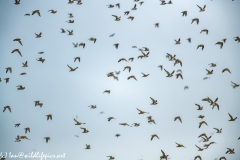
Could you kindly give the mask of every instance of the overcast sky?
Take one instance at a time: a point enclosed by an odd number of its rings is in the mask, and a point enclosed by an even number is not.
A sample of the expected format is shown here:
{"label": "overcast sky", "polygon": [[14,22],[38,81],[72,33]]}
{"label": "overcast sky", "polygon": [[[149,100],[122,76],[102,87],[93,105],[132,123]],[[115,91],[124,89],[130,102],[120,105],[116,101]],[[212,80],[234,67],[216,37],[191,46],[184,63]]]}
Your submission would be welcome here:
{"label": "overcast sky", "polygon": [[[9,152],[13,154],[37,152],[54,155],[65,153],[68,160],[108,160],[110,155],[114,156],[116,160],[159,160],[163,150],[172,160],[193,160],[195,156],[200,155],[203,160],[213,160],[224,156],[229,160],[236,160],[240,158],[240,121],[229,122],[229,113],[234,117],[240,117],[240,87],[233,89],[231,81],[240,85],[240,45],[233,37],[240,36],[239,27],[240,2],[228,0],[173,0],[171,4],[161,5],[159,0],[145,1],[141,6],[139,2],[111,0],[104,1],[90,0],[83,0],[81,6],[75,2],[69,5],[67,0],[22,0],[19,5],[15,5],[13,0],[0,0],[0,17],[1,21],[0,30],[0,79],[0,107],[10,106],[12,113],[7,110],[1,113],[0,120],[0,154],[4,155]],[[201,100],[208,97],[214,101],[217,97],[220,109],[214,108],[207,102]],[[167,53],[174,55],[182,62],[182,67],[166,58]],[[149,56],[137,59],[142,53],[138,50],[143,47],[149,48]],[[119,81],[107,76],[108,72],[122,71],[118,75]],[[202,142],[198,136],[203,133],[213,137],[207,142]],[[211,142],[216,142],[207,149],[199,152],[195,145],[202,147]],[[122,126],[118,123],[140,123],[139,127]],[[14,142],[17,136],[27,136],[30,140],[22,139],[21,142]],[[205,115],[203,119],[208,125],[203,124],[199,129],[200,115]],[[222,48],[215,44],[225,38],[227,39]],[[149,124],[146,116],[151,116],[157,124]],[[76,48],[72,43],[86,43],[85,49],[81,46]],[[127,59],[134,57],[133,62],[118,61],[121,57]],[[236,154],[225,154],[228,148],[234,148]],[[37,99],[43,103],[42,108],[33,104]],[[179,69],[181,69],[183,78],[175,79]],[[120,7],[108,8],[108,5],[120,3]],[[158,101],[158,105],[151,105],[151,97]],[[33,10],[40,10],[41,18],[36,14],[32,15]],[[168,77],[164,69],[170,72],[175,71],[172,77]],[[150,113],[139,115],[136,108]],[[88,129],[90,133],[82,133],[81,126]],[[175,142],[182,144],[187,148],[177,148]],[[159,139],[150,140],[152,134],[157,134]],[[121,16],[121,21],[116,21],[112,15]],[[201,13],[197,5],[201,7],[206,6],[205,11]],[[12,73],[6,73],[6,67],[12,67]],[[203,105],[203,110],[199,111],[195,104]],[[47,121],[46,114],[52,114],[52,120]],[[213,70],[213,75],[207,75],[206,69]],[[74,118],[85,124],[75,125]],[[199,18],[199,25],[195,22],[191,23],[193,18]],[[11,53],[15,49],[21,50],[22,58],[17,52]],[[222,128],[222,133],[217,133],[213,128]],[[24,86],[25,90],[16,90],[18,85]],[[135,75],[137,81],[133,79],[127,80],[130,75]],[[222,73],[223,68],[229,68],[231,73],[226,72]],[[182,123],[173,119],[177,116],[181,117]],[[35,33],[42,33],[42,38],[36,38]],[[199,44],[204,44],[204,49],[196,49]],[[30,127],[30,133],[25,134],[25,127]],[[77,69],[71,73],[67,65]],[[125,66],[131,66],[131,71],[123,70]],[[20,38],[23,46],[18,43],[14,38]],[[74,62],[74,57],[80,57],[80,62]],[[107,118],[111,116],[117,118],[108,122]],[[91,150],[85,149],[87,143],[91,145]],[[47,144],[44,137],[50,136],[50,140]],[[37,61],[40,57],[45,59],[44,63]],[[26,60],[29,67],[21,67]],[[210,67],[209,63],[216,63],[217,67]],[[90,109],[89,105],[96,105],[97,109]],[[54,14],[47,11],[54,9],[58,12]],[[73,35],[68,35],[67,30],[73,30]],[[182,44],[175,44],[175,40],[180,39]],[[90,41],[90,37],[97,38],[96,42]],[[186,16],[182,16],[182,11],[188,11]],[[119,43],[118,49],[114,48],[114,43]],[[200,33],[204,29],[208,29],[208,35],[204,32]],[[110,94],[102,93],[106,90],[111,90]],[[5,82],[4,78],[10,78],[9,83]],[[129,15],[124,15],[124,11],[130,11]],[[74,17],[70,19],[68,13],[72,13]],[[137,10],[131,10],[136,3]],[[159,23],[159,28],[155,27],[154,23]],[[61,33],[61,28],[65,29],[66,33]],[[150,76],[142,77],[142,72]],[[20,127],[14,127],[16,123],[20,123]],[[133,21],[127,18],[134,15]],[[163,65],[163,71],[157,66]],[[19,75],[24,71],[28,75]],[[186,40],[191,37],[191,44]],[[74,23],[65,22],[71,19]],[[27,12],[31,16],[24,16]],[[190,88],[184,90],[185,85]],[[115,137],[118,132],[121,136]],[[114,33],[114,37],[108,37]]]}

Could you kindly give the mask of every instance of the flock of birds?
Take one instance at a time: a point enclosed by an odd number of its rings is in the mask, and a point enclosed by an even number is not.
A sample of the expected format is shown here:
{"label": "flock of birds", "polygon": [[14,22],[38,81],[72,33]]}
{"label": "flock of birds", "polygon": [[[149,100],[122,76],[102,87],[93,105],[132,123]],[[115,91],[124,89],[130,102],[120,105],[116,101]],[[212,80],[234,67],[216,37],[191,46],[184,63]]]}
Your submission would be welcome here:
{"label": "flock of birds", "polygon": [[[199,136],[205,144],[201,147],[194,145],[199,151],[203,151],[217,142],[210,141],[212,135],[208,136],[205,132],[199,135]],[[162,64],[158,66],[161,70],[166,72],[166,78],[176,77],[176,79],[183,79],[183,73],[181,69],[171,71],[166,69]],[[132,48],[138,48],[141,53],[137,58],[138,59],[148,58],[150,55],[150,48],[146,47],[138,47],[133,45]],[[173,66],[180,65],[182,68],[183,62],[174,55],[167,53],[166,57],[168,61],[173,62]],[[218,110],[220,110],[220,106],[218,103],[218,98],[213,99],[206,97],[201,100],[207,102],[212,108],[217,107]],[[133,8],[124,12],[126,16],[135,11],[142,5],[144,5],[144,1],[134,0]],[[106,74],[107,77],[111,77],[118,82],[121,71],[113,71]],[[27,13],[23,16],[37,16],[41,17],[41,10],[33,10],[31,14]],[[135,57],[126,58],[125,57],[118,59],[118,63],[130,62],[134,61]],[[200,115],[197,117],[201,120],[198,127],[200,128],[204,125],[209,125],[204,119],[205,115]],[[26,135],[17,135],[14,142],[20,142],[25,139],[30,140]],[[225,38],[215,43],[215,45],[219,45],[221,50],[228,39]],[[161,151],[160,160],[164,159],[168,160],[170,153],[166,154],[162,148]],[[131,124],[125,123],[119,123],[119,125],[133,127],[139,127],[141,123],[135,123]],[[86,42],[81,42],[79,43],[72,43],[75,48],[79,47],[86,48]],[[7,111],[14,112],[14,106],[12,111],[12,107],[8,105],[3,107],[3,112],[6,113]],[[73,4],[76,2],[77,5],[81,5],[83,4],[81,0],[69,0],[67,4]],[[74,67],[67,64],[65,65],[69,68],[69,72],[77,72],[78,66]],[[122,69],[122,72],[126,72],[131,73],[132,66],[128,65]],[[38,107],[42,108],[44,103],[37,99],[34,103],[35,107],[40,106]],[[125,79],[138,81],[138,78],[133,74],[131,74]],[[206,5],[202,6],[196,5],[199,9],[200,14],[206,11]],[[65,33],[68,32],[68,35],[73,35],[73,30],[66,30],[61,27],[61,33]],[[158,105],[158,100],[150,97],[150,105]],[[152,116],[147,116],[148,123],[153,124],[157,124],[156,123]],[[13,49],[11,53],[18,53],[20,57],[25,57],[24,56],[19,49]],[[235,154],[234,148],[227,148],[225,154]],[[116,7],[120,9],[120,3],[115,4],[111,4],[107,5],[107,8],[112,8]],[[194,18],[191,20],[191,24],[196,23],[197,25],[201,23],[199,18]],[[24,43],[20,38],[13,39],[14,43],[18,42],[21,47]],[[86,123],[81,122],[74,118],[75,126],[81,126]],[[162,0],[161,1],[160,5],[173,5],[173,1],[166,2]],[[206,69],[206,76],[212,75],[214,71],[213,69]],[[237,120],[237,118],[228,113],[229,117],[229,121],[233,122]],[[149,139],[151,140],[158,139],[160,137],[156,134],[152,134]],[[231,81],[232,88],[238,88],[240,85],[238,83]],[[21,91],[26,89],[25,86],[19,85],[15,87],[17,87],[17,91]],[[112,15],[115,21],[121,21],[121,16],[117,15]],[[6,67],[6,74],[12,74],[13,72],[11,67]],[[94,43],[98,43],[96,37],[90,37],[88,40]],[[46,114],[46,120],[53,120],[53,114]],[[222,134],[222,128],[213,128],[217,134]],[[139,113],[137,114],[151,114],[138,108],[136,108]],[[177,116],[172,119],[183,123],[181,116]],[[40,57],[36,60],[44,64],[46,58]],[[49,143],[51,139],[50,135],[42,138],[48,143]],[[229,72],[227,73],[232,74],[229,68],[223,68],[222,73]],[[181,45],[181,39],[179,38],[174,40],[176,45]],[[73,62],[80,62],[81,58],[78,56],[73,58]],[[196,49],[204,50],[204,44],[199,44]],[[197,110],[201,111],[204,107],[199,104],[194,104],[197,106]],[[206,34],[210,33],[208,29],[202,29],[200,34],[204,33]],[[84,127],[79,127],[82,129],[82,133],[87,133],[90,131]],[[184,145],[176,142],[176,147],[182,148],[186,148]],[[42,32],[38,33],[35,33],[36,38],[40,38],[43,36]],[[196,155],[193,160],[202,160],[201,155]],[[188,11],[183,11],[180,13],[183,17],[188,15]],[[30,127],[24,128],[25,134],[30,133]],[[22,67],[28,67],[28,61],[24,61],[26,62],[22,62]],[[10,83],[10,77],[4,77],[5,83]],[[57,11],[52,9],[47,11],[52,14],[57,14]],[[237,36],[233,38],[235,42],[240,42],[240,37]],[[212,68],[216,67],[218,65],[215,63],[211,63],[208,65]],[[112,120],[117,119],[113,116],[107,118],[108,122]],[[89,108],[92,109],[96,109],[98,105],[90,105]],[[227,160],[226,156],[222,156],[217,159],[220,160]],[[146,78],[151,74],[142,73],[142,77]],[[15,0],[15,5],[21,5],[20,0]],[[112,45],[117,49],[119,48],[119,42]],[[87,143],[85,149],[91,149],[91,145]],[[115,159],[114,155],[107,156],[110,160]],[[72,24],[75,21],[71,19],[65,22]],[[154,24],[154,27],[159,28],[160,24],[158,22]],[[106,90],[102,92],[104,93],[111,94],[111,90]],[[21,127],[21,122],[15,124],[15,127]],[[74,17],[73,13],[69,13],[69,18],[75,18]],[[127,17],[132,21],[134,20],[134,16]],[[27,75],[26,71],[19,74],[25,76]],[[190,43],[191,43],[192,38],[185,39]],[[184,90],[190,89],[188,86],[184,86]],[[203,80],[209,79],[211,77],[204,77]],[[118,132],[115,136],[117,137],[121,136]],[[114,37],[115,33],[108,36],[110,37]],[[44,54],[44,52],[39,52],[39,54]],[[0,159],[3,160],[4,156]],[[2,80],[0,77],[0,83]],[[99,112],[102,114],[105,112]],[[79,135],[74,135],[77,137]],[[237,139],[240,140],[240,137]]]}

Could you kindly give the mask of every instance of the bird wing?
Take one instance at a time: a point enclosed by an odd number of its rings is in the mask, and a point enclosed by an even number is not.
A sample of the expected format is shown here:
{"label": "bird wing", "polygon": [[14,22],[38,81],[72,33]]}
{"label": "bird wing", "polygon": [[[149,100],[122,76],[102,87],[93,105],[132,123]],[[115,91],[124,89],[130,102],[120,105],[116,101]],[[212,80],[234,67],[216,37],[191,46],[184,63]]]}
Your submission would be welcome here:
{"label": "bird wing", "polygon": [[167,74],[169,75],[170,73],[166,70],[164,69]]}
{"label": "bird wing", "polygon": [[198,6],[200,10],[202,10],[202,6],[201,8],[198,4],[197,6]]}
{"label": "bird wing", "polygon": [[228,114],[230,117],[230,119],[233,119],[232,115],[228,113]]}
{"label": "bird wing", "polygon": [[73,68],[68,65],[67,65],[72,71]]}

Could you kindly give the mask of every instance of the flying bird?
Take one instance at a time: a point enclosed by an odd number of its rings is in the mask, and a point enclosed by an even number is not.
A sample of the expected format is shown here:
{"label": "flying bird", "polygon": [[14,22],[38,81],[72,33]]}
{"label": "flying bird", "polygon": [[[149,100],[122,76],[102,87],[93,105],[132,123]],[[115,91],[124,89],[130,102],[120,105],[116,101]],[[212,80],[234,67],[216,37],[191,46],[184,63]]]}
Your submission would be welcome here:
{"label": "flying bird", "polygon": [[8,109],[10,113],[11,111],[11,107],[9,106],[5,106],[3,110],[4,113],[6,109]]}
{"label": "flying bird", "polygon": [[187,11],[182,11],[181,14],[182,12],[182,16],[187,16]]}
{"label": "flying bird", "polygon": [[174,119],[174,121],[179,120],[182,124],[182,121],[180,116],[176,116]]}
{"label": "flying bird", "polygon": [[70,69],[69,73],[70,72],[76,71],[75,70],[79,67],[72,68],[71,66],[67,65]]}
{"label": "flying bird", "polygon": [[32,15],[34,15],[35,13],[39,14],[37,15],[41,17],[40,12],[40,10],[34,10],[33,12],[32,10]]}
{"label": "flying bird", "polygon": [[16,38],[12,41],[16,41],[20,43],[20,45],[22,45],[23,46],[20,38]]}
{"label": "flying bird", "polygon": [[198,18],[194,18],[193,20],[192,18],[192,22],[191,25],[195,20],[198,25],[199,23],[199,19]]}
{"label": "flying bird", "polygon": [[14,49],[11,53],[17,52],[22,58],[22,55],[19,49]]}
{"label": "flying bird", "polygon": [[153,134],[152,136],[151,134],[151,142],[155,136],[157,138],[159,139],[159,138],[157,134]]}
{"label": "flying bird", "polygon": [[40,34],[35,33],[36,37],[34,38],[41,38],[42,32],[38,33]]}
{"label": "flying bird", "polygon": [[199,12],[204,12],[206,7],[206,5],[203,6],[205,7],[200,7],[201,6],[197,5],[198,6],[200,10]]}
{"label": "flying bird", "polygon": [[233,118],[231,114],[229,112],[228,114],[230,118],[231,119],[227,121],[234,121],[238,118],[237,117]]}

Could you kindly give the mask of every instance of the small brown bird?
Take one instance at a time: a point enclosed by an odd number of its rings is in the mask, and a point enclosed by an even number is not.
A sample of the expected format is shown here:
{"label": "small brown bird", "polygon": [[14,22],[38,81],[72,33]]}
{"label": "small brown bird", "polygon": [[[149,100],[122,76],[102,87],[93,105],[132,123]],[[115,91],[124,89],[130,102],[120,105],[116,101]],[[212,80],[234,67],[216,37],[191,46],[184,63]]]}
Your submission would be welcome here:
{"label": "small brown bird", "polygon": [[46,142],[47,144],[49,140],[50,142],[50,137],[44,137],[45,140],[46,138]]}
{"label": "small brown bird", "polygon": [[124,15],[128,15],[130,12],[131,11],[126,11],[125,10]]}
{"label": "small brown bird", "polygon": [[20,125],[20,123],[18,123],[14,125],[16,126],[14,127],[19,127]]}
{"label": "small brown bird", "polygon": [[25,133],[26,135],[28,131],[30,134],[30,129],[31,128],[27,127],[25,129],[24,127]]}
{"label": "small brown bird", "polygon": [[140,123],[135,123],[131,124],[135,126],[133,127],[139,127],[140,125]]}
{"label": "small brown bird", "polygon": [[71,72],[75,71],[78,67],[73,68],[67,64],[67,65],[70,69],[69,73],[70,72]]}
{"label": "small brown bird", "polygon": [[20,0],[15,0],[15,3],[13,4],[18,5],[20,4]]}
{"label": "small brown bird", "polygon": [[141,72],[143,75],[142,77],[146,77],[150,75],[149,74],[145,74]]}
{"label": "small brown bird", "polygon": [[222,71],[222,73],[226,71],[228,71],[230,74],[231,72],[228,68],[224,68]]}
{"label": "small brown bird", "polygon": [[28,64],[27,60],[25,63],[21,63],[24,65],[21,67],[28,67],[28,66],[27,62]]}
{"label": "small brown bird", "polygon": [[21,57],[22,57],[22,55],[19,49],[15,49],[10,53],[18,52]]}
{"label": "small brown bird", "polygon": [[74,121],[77,123],[74,125],[79,125],[86,124],[81,122],[80,122],[74,118]]}
{"label": "small brown bird", "polygon": [[93,37],[91,37],[87,40],[94,41],[94,43],[95,43],[97,39]]}
{"label": "small brown bird", "polygon": [[118,3],[116,4],[114,5],[120,9],[120,3]]}
{"label": "small brown bird", "polygon": [[120,135],[121,134],[117,134],[114,136],[118,138]]}
{"label": "small brown bird", "polygon": [[223,44],[224,42],[219,41],[214,45],[220,45],[221,50],[223,46]]}
{"label": "small brown bird", "polygon": [[187,39],[190,44],[191,42],[191,38],[189,38]]}
{"label": "small brown bird", "polygon": [[151,142],[155,136],[157,138],[159,139],[159,136],[158,138],[157,134],[153,134],[152,136],[151,134]]}
{"label": "small brown bird", "polygon": [[134,59],[134,57],[131,57],[127,60],[130,61],[132,62]]}
{"label": "small brown bird", "polygon": [[227,160],[225,156],[223,156],[218,159],[220,160]]}
{"label": "small brown bird", "polygon": [[74,20],[69,20],[65,22],[71,23],[74,23]]}
{"label": "small brown bird", "polygon": [[45,60],[46,59],[44,59],[41,57],[35,60],[42,62],[43,64]]}
{"label": "small brown bird", "polygon": [[151,97],[150,98],[152,101],[153,102],[149,105],[157,105],[158,104],[157,100],[156,100]]}
{"label": "small brown bird", "polygon": [[73,35],[73,30],[70,30],[72,31],[66,30],[68,31],[68,35]]}
{"label": "small brown bird", "polygon": [[49,10],[47,11],[53,14],[57,13],[57,11],[53,10]]}
{"label": "small brown bird", "polygon": [[80,57],[75,57],[74,59],[74,63],[77,59],[80,63]]}
{"label": "small brown bird", "polygon": [[204,45],[203,44],[199,44],[197,47],[197,49],[200,48],[202,48],[202,51],[204,49]]}
{"label": "small brown bird", "polygon": [[20,45],[22,45],[23,46],[20,38],[16,38],[12,41],[16,41],[20,43]]}
{"label": "small brown bird", "polygon": [[195,156],[194,160],[196,160],[198,158],[201,160],[202,160],[201,156],[200,155],[196,155],[198,156]]}
{"label": "small brown bird", "polygon": [[235,154],[234,149],[233,147],[233,149],[227,148],[228,149],[226,153],[226,154],[230,153],[228,154]]}
{"label": "small brown bird", "polygon": [[199,7],[200,11],[198,12],[204,12],[206,7],[206,6],[205,4],[203,8],[198,5],[197,6]]}
{"label": "small brown bird", "polygon": [[231,119],[227,121],[234,121],[238,118],[237,117],[233,118],[231,114],[229,112],[228,114],[230,118]]}
{"label": "small brown bird", "polygon": [[5,78],[4,81],[5,79],[6,83],[8,83],[10,79],[11,78]]}
{"label": "small brown bird", "polygon": [[96,105],[91,105],[87,107],[90,107],[90,109],[96,109],[97,108]]}
{"label": "small brown bird", "polygon": [[139,2],[139,4],[141,5],[145,2],[143,1]]}
{"label": "small brown bird", "polygon": [[121,58],[117,61],[119,62],[124,61],[128,62],[125,58]]}
{"label": "small brown bird", "polygon": [[175,122],[177,119],[182,123],[181,117],[180,116],[176,116],[174,119]]}
{"label": "small brown bird", "polygon": [[47,115],[47,120],[50,120],[48,119],[52,120],[52,114],[47,114],[46,117]]}
{"label": "small brown bird", "polygon": [[202,107],[198,104],[194,104],[199,107],[198,108],[197,110],[203,110],[203,105]]}
{"label": "small brown bird", "polygon": [[10,73],[12,73],[12,68],[11,67],[7,67],[6,70],[6,74],[9,70]]}
{"label": "small brown bird", "polygon": [[88,133],[89,131],[85,128],[79,127],[84,130],[83,131],[82,133]]}
{"label": "small brown bird", "polygon": [[159,28],[159,23],[155,23],[155,25],[154,23],[156,29],[156,27]]}
{"label": "small brown bird", "polygon": [[66,32],[62,27],[61,29],[61,33],[65,33]]}
{"label": "small brown bird", "polygon": [[206,69],[207,73],[206,75],[210,75],[213,74],[213,70],[209,71],[211,70]]}
{"label": "small brown bird", "polygon": [[209,63],[210,67],[216,67],[216,63],[210,63],[210,65]]}
{"label": "small brown bird", "polygon": [[128,71],[130,72],[131,71],[131,67],[129,66],[125,66],[123,71],[126,69],[130,70]]}
{"label": "small brown bird", "polygon": [[180,38],[177,40],[173,39],[175,40],[175,44],[181,44],[180,39]]}
{"label": "small brown bird", "polygon": [[182,11],[181,14],[182,12],[182,16],[187,16],[187,11]]}
{"label": "small brown bird", "polygon": [[175,147],[181,147],[186,148],[184,145],[174,142],[178,145]]}
{"label": "small brown bird", "polygon": [[117,119],[113,117],[109,117],[108,120],[109,121],[113,120],[111,119]]}
{"label": "small brown bird", "polygon": [[41,10],[34,10],[33,12],[32,10],[32,14],[33,16],[36,12],[41,18],[40,11]]}
{"label": "small brown bird", "polygon": [[17,90],[24,90],[26,88],[21,85],[17,85],[19,86],[15,86],[18,87]]}
{"label": "small brown bird", "polygon": [[30,16],[30,14],[28,13],[23,16]]}
{"label": "small brown bird", "polygon": [[240,85],[240,84],[237,84],[231,81],[233,88],[239,87]]}
{"label": "small brown bird", "polygon": [[149,114],[149,112],[146,112],[141,110],[137,108],[136,109],[140,112],[137,114],[146,114],[144,113]]}
{"label": "small brown bird", "polygon": [[215,133],[222,133],[222,128],[220,129],[216,128],[212,128],[214,129],[218,132]]}
{"label": "small brown bird", "polygon": [[132,78],[136,80],[137,82],[137,78],[133,75],[130,76],[126,79],[128,80]]}
{"label": "small brown bird", "polygon": [[192,18],[192,22],[191,25],[195,20],[198,25],[199,23],[199,19],[198,18],[194,18],[193,20]]}
{"label": "small brown bird", "polygon": [[200,115],[197,117],[203,119],[205,116],[204,115]]}
{"label": "small brown bird", "polygon": [[207,30],[209,29],[203,29],[203,31],[202,29],[200,33],[205,32],[206,32],[207,35],[209,31]]}
{"label": "small brown bird", "polygon": [[131,126],[127,123],[120,123],[118,124],[124,126],[128,126],[133,127]]}
{"label": "small brown bird", "polygon": [[189,88],[190,87],[186,86],[185,85],[184,90],[189,89]]}
{"label": "small brown bird", "polygon": [[72,13],[68,13],[69,17],[69,18],[73,18],[74,17]]}
{"label": "small brown bird", "polygon": [[34,38],[41,38],[42,32],[38,33],[40,34],[35,33],[36,37]]}
{"label": "small brown bird", "polygon": [[11,107],[9,106],[5,106],[3,110],[4,113],[6,109],[8,109],[10,113],[11,111]]}
{"label": "small brown bird", "polygon": [[102,93],[106,93],[110,94],[111,91],[110,90],[106,90]]}
{"label": "small brown bird", "polygon": [[131,21],[134,19],[134,16],[130,16],[127,18],[132,20]]}
{"label": "small brown bird", "polygon": [[115,15],[111,15],[114,17],[115,17],[115,21],[120,21],[121,20],[121,16],[119,17]]}
{"label": "small brown bird", "polygon": [[130,10],[137,10],[137,5],[135,4],[133,8]]}
{"label": "small brown bird", "polygon": [[182,80],[183,78],[181,73],[178,73],[176,74],[176,78],[177,80],[179,76]]}
{"label": "small brown bird", "polygon": [[119,43],[117,43],[112,46],[115,46],[116,49],[118,49]]}
{"label": "small brown bird", "polygon": [[84,149],[91,149],[90,145],[86,144],[86,148]]}
{"label": "small brown bird", "polygon": [[84,49],[85,47],[85,43],[81,43],[80,42],[79,47],[82,46],[83,46]]}
{"label": "small brown bird", "polygon": [[208,125],[205,121],[201,121],[199,124],[199,128],[203,125],[201,124],[206,124],[208,127]]}
{"label": "small brown bird", "polygon": [[163,69],[163,65],[159,65],[158,67],[162,70]]}
{"label": "small brown bird", "polygon": [[199,147],[196,145],[195,145],[198,149],[198,151],[203,151],[204,149]]}
{"label": "small brown bird", "polygon": [[[161,150],[162,154],[160,157],[160,160],[162,159],[166,159],[167,160],[167,159],[169,155],[166,155],[163,150]],[[162,2],[163,2],[163,1],[162,0]]]}
{"label": "small brown bird", "polygon": [[27,75],[27,73],[26,72],[22,72],[22,73],[19,74],[21,75]]}
{"label": "small brown bird", "polygon": [[174,72],[176,72],[174,71],[176,70],[172,71],[171,75],[167,70],[164,69],[164,70],[167,74],[166,78],[167,77],[172,77]]}
{"label": "small brown bird", "polygon": [[114,8],[114,5],[112,4],[108,5],[107,4],[108,8]]}

